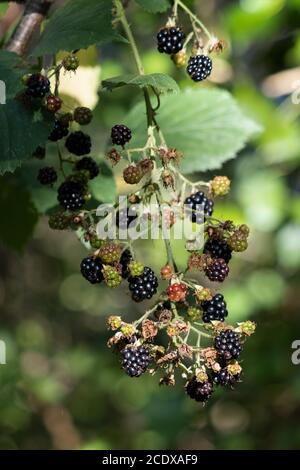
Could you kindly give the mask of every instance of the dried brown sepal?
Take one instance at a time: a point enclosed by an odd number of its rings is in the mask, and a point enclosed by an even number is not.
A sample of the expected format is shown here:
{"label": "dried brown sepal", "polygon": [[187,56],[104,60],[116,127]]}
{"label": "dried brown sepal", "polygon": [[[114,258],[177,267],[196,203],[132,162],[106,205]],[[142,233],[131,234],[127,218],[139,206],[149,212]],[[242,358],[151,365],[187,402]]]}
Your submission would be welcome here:
{"label": "dried brown sepal", "polygon": [[114,148],[113,148],[106,154],[106,158],[111,162],[112,166],[114,166],[118,164],[118,163],[121,159],[122,158],[119,152]]}
{"label": "dried brown sepal", "polygon": [[159,385],[174,386],[175,386],[176,383],[174,373],[170,373],[172,374],[167,374],[160,378],[159,383]]}
{"label": "dried brown sepal", "polygon": [[163,356],[157,360],[157,365],[159,365],[167,363],[173,363],[177,361],[178,359],[178,352],[176,351],[171,351]]}
{"label": "dried brown sepal", "polygon": [[109,348],[114,347],[112,346],[116,345],[123,340],[124,340],[124,336],[121,332],[117,332],[108,340],[107,345]]}
{"label": "dried brown sepal", "polygon": [[107,322],[108,328],[114,331],[120,328],[122,324],[122,320],[120,316],[119,316],[112,315],[107,318]]}
{"label": "dried brown sepal", "polygon": [[181,358],[187,358],[191,360],[193,359],[193,353],[192,348],[188,345],[184,343],[185,344],[180,345],[178,349],[178,353]]}
{"label": "dried brown sepal", "polygon": [[145,319],[142,323],[142,335],[144,339],[148,339],[152,338],[156,336],[158,332],[158,328],[157,324],[153,321],[148,319]]}

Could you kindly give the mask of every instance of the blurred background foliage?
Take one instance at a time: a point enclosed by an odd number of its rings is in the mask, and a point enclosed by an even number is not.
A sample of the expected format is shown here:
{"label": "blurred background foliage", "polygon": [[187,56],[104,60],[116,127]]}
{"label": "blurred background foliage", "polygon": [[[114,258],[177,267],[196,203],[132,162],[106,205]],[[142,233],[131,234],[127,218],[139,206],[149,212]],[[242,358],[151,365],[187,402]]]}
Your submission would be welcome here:
{"label": "blurred background foliage", "polygon": [[[233,258],[230,278],[222,286],[232,321],[251,319],[258,323],[257,332],[246,344],[243,356],[244,380],[234,391],[217,392],[205,409],[188,399],[179,384],[173,388],[158,387],[156,377],[145,376],[136,381],[122,374],[116,357],[106,346],[108,335],[105,324],[105,315],[119,313],[129,320],[142,313],[142,306],[133,304],[121,288],[116,291],[90,285],[81,277],[78,266],[86,252],[73,233],[50,232],[46,218],[37,215],[51,206],[50,195],[36,185],[31,199],[21,182],[32,185],[32,176],[40,164],[24,166],[14,177],[3,176],[0,181],[1,239],[11,244],[1,246],[0,281],[0,337],[7,344],[7,365],[0,365],[0,447],[6,449],[290,449],[300,447],[300,368],[291,363],[291,341],[300,338],[300,302],[299,291],[300,269],[300,134],[298,94],[300,70],[300,0],[214,0],[208,1],[188,1],[216,34],[227,42],[229,48],[216,59],[212,81],[195,87],[219,86],[231,91],[248,114],[263,126],[264,131],[236,160],[230,161],[218,172],[232,178],[232,195],[217,204],[218,216],[249,224],[252,230],[249,251]],[[132,71],[131,55],[126,45],[114,45],[97,50],[93,47],[80,53],[82,64],[75,78],[63,77],[63,92],[72,106],[75,102],[94,107],[95,118],[89,129],[100,155],[105,148],[111,123],[119,122],[136,101],[136,94],[127,88],[98,96],[97,90],[102,79]],[[167,56],[159,55],[155,48],[155,35],[167,15],[151,15],[130,3],[128,10],[138,39],[147,72],[164,72],[174,77],[182,88],[194,86],[181,70],[177,70]],[[160,243],[148,242],[139,246],[139,257],[158,271],[161,264]],[[125,191],[118,170],[116,177],[118,191]],[[186,253],[176,249],[180,264],[184,263]],[[15,218],[16,222],[12,229],[7,229],[6,220]],[[15,207],[14,199],[22,200],[22,206]],[[29,242],[21,248],[20,238]]]}

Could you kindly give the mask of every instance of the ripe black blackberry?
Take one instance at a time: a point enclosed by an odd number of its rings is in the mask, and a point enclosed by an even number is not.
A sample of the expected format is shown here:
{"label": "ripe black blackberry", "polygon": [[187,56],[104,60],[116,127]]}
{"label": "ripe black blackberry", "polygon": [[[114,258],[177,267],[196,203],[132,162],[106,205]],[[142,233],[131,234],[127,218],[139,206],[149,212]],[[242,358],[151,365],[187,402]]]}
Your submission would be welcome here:
{"label": "ripe black blackberry", "polygon": [[208,381],[202,382],[197,381],[196,377],[194,375],[188,382],[186,386],[186,391],[187,393],[190,397],[198,402],[206,402],[211,396],[213,392],[213,387],[212,383]]}
{"label": "ripe black blackberry", "polygon": [[205,79],[211,74],[212,68],[212,62],[210,58],[204,55],[197,55],[195,56],[191,56],[188,62],[187,68],[187,72],[192,79],[193,81],[197,82],[201,81]]}
{"label": "ripe black blackberry", "polygon": [[83,276],[86,279],[92,284],[101,283],[104,278],[102,271],[103,267],[103,266],[100,259],[99,258],[89,257],[85,257],[81,262],[80,268]]}
{"label": "ripe black blackberry", "polygon": [[90,136],[86,134],[81,131],[78,131],[71,133],[66,140],[65,146],[69,152],[74,154],[77,156],[82,156],[90,153],[91,149],[91,140]]}
{"label": "ripe black blackberry", "polygon": [[199,191],[199,192],[193,194],[186,198],[184,203],[187,207],[186,206],[186,211],[191,220],[195,223],[200,224],[204,223],[205,216],[210,216],[213,214],[214,202],[205,196],[204,192]]}
{"label": "ripe black blackberry", "polygon": [[138,216],[138,212],[137,207],[133,205],[134,206],[129,206],[127,209],[125,208],[120,209],[116,214],[116,226],[122,230],[126,230],[130,226],[131,228],[135,226],[137,221]]}
{"label": "ripe black blackberry", "polygon": [[56,170],[52,167],[44,167],[39,170],[38,176],[37,178],[39,182],[43,185],[48,185],[52,184],[57,181],[57,175]]}
{"label": "ripe black blackberry", "polygon": [[157,35],[157,48],[160,53],[175,54],[180,51],[183,47],[183,43],[186,36],[180,27],[165,27],[160,30]]}
{"label": "ripe black blackberry", "polygon": [[125,372],[131,377],[138,377],[142,375],[146,371],[148,366],[150,362],[149,352],[147,348],[143,346],[136,346],[138,347],[128,345],[121,351],[122,359],[122,366]]}
{"label": "ripe black blackberry", "polygon": [[113,144],[123,146],[131,140],[132,135],[131,131],[127,126],[123,125],[116,125],[112,127],[111,132],[111,139]]}
{"label": "ripe black blackberry", "polygon": [[83,170],[87,170],[88,171],[90,175],[90,179],[92,179],[98,176],[99,172],[99,167],[95,161],[90,157],[84,157],[78,161],[75,166],[75,169],[79,171]]}
{"label": "ripe black blackberry", "polygon": [[66,210],[73,211],[79,209],[83,206],[85,202],[84,197],[84,186],[78,182],[70,181],[64,181],[60,186],[58,190],[58,200],[61,206]]}
{"label": "ripe black blackberry", "polygon": [[211,254],[209,255],[213,258],[222,258],[227,263],[229,262],[232,256],[232,251],[225,240],[215,238],[211,238],[205,243],[203,252],[206,254]]}
{"label": "ripe black blackberry", "polygon": [[146,299],[150,299],[157,293],[158,280],[153,271],[148,267],[144,267],[144,271],[142,275],[132,277],[131,275],[128,279],[129,285],[129,289],[132,293],[132,299],[137,302],[142,301]]}
{"label": "ripe black blackberry", "polygon": [[129,275],[130,274],[128,265],[133,259],[133,257],[129,249],[127,249],[123,251],[123,252],[120,259],[121,270],[121,274],[123,279],[127,279]]}
{"label": "ripe black blackberry", "polygon": [[50,92],[50,83],[49,79],[45,76],[39,73],[35,73],[37,74],[33,74],[27,79],[26,84],[27,88],[26,90],[26,94],[34,98],[43,98],[47,95],[46,94]]}
{"label": "ripe black blackberry", "polygon": [[215,348],[219,354],[221,356],[225,359],[229,360],[230,359],[237,359],[242,351],[242,347],[240,341],[240,335],[232,330],[224,330],[219,333],[215,338]]}
{"label": "ripe black blackberry", "polygon": [[229,314],[226,307],[226,303],[222,294],[217,294],[209,301],[205,301],[201,304],[203,312],[203,322],[208,323],[212,321],[224,321],[225,317]]}
{"label": "ripe black blackberry", "polygon": [[58,142],[57,141],[62,139],[68,135],[69,131],[69,126],[63,123],[59,120],[55,120],[54,125],[54,127],[51,133],[48,138],[50,140],[54,142]]}
{"label": "ripe black blackberry", "polygon": [[232,387],[240,378],[240,374],[233,375],[229,373],[227,369],[223,368],[218,372],[214,372],[212,378],[213,382],[218,385],[225,386],[230,386]]}
{"label": "ripe black blackberry", "polygon": [[211,263],[206,267],[205,272],[206,276],[208,277],[210,281],[215,282],[223,282],[228,275],[229,273],[229,268],[227,264],[224,259],[220,258],[215,258],[217,259],[213,259]]}

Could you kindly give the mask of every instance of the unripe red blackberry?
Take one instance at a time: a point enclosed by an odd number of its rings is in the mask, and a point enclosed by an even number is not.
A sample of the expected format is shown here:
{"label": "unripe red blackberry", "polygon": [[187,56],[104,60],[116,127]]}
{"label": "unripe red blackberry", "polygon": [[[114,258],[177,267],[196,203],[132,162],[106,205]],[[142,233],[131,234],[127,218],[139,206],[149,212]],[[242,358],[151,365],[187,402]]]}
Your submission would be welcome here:
{"label": "unripe red blackberry", "polygon": [[213,258],[220,258],[224,259],[227,264],[231,260],[232,249],[230,248],[225,240],[215,238],[211,238],[205,243],[203,253],[208,254]]}
{"label": "unripe red blackberry", "polygon": [[215,348],[220,356],[227,360],[232,359],[237,359],[241,353],[242,349],[240,341],[240,335],[232,330],[224,330],[219,333],[215,338],[215,342],[214,344]]}
{"label": "unripe red blackberry", "polygon": [[59,120],[55,120],[54,125],[54,127],[51,133],[48,138],[50,140],[54,142],[58,142],[57,141],[62,139],[68,135],[69,131],[69,127],[70,126],[66,125]]}
{"label": "unripe red blackberry", "polygon": [[123,125],[115,125],[111,130],[111,139],[113,144],[123,146],[131,140],[132,135],[131,131],[127,126]]}
{"label": "unripe red blackberry", "polygon": [[213,282],[223,282],[228,275],[229,273],[229,268],[227,264],[224,259],[220,258],[217,258],[212,260],[206,268],[205,271],[206,276]]}
{"label": "unripe red blackberry", "polygon": [[58,97],[53,95],[49,95],[46,100],[46,106],[48,111],[54,113],[55,113],[61,109],[62,104],[62,100]]}
{"label": "unripe red blackberry", "polygon": [[140,182],[143,176],[143,175],[139,167],[134,165],[129,165],[128,167],[124,169],[123,174],[124,181],[128,184],[136,184]]}
{"label": "unripe red blackberry", "polygon": [[62,63],[63,66],[66,71],[76,71],[79,65],[79,60],[77,56],[73,54],[69,54],[63,58]]}
{"label": "unripe red blackberry", "polygon": [[165,265],[165,266],[161,268],[160,274],[162,279],[164,280],[168,280],[172,278],[172,276],[174,273],[173,268],[168,264]]}
{"label": "unripe red blackberry", "polygon": [[90,153],[91,149],[91,139],[89,135],[84,133],[81,131],[77,131],[72,133],[71,133],[66,140],[65,145],[67,149],[70,153],[74,154],[77,156],[82,156]]}
{"label": "unripe red blackberry", "polygon": [[180,27],[173,26],[171,27],[167,27],[163,28],[158,32],[157,37],[157,48],[160,53],[175,54],[179,52],[183,47],[183,43],[185,38],[185,34]]}
{"label": "unripe red blackberry", "polygon": [[116,288],[117,287],[121,284],[122,280],[122,276],[118,273],[117,269],[111,266],[105,266],[102,271],[104,277],[104,281],[108,287],[112,288]]}
{"label": "unripe red blackberry", "polygon": [[78,161],[75,165],[75,169],[79,171],[85,170],[89,172],[90,177],[88,178],[93,179],[98,176],[99,172],[99,167],[95,161],[90,157],[84,157]]}
{"label": "unripe red blackberry", "polygon": [[188,294],[188,290],[185,284],[179,283],[175,283],[173,284],[172,284],[168,287],[167,292],[168,297],[171,302],[183,302]]}
{"label": "unripe red blackberry", "polygon": [[108,242],[101,247],[99,251],[99,257],[101,258],[102,262],[108,264],[112,264],[118,262],[119,262],[121,255],[121,249],[120,245],[117,244],[112,242]]}
{"label": "unripe red blackberry", "polygon": [[37,178],[39,182],[43,185],[50,185],[56,182],[57,180],[57,175],[56,170],[52,167],[44,167],[39,170],[38,176]]}
{"label": "unripe red blackberry", "polygon": [[201,305],[203,312],[203,322],[208,323],[212,321],[223,321],[228,314],[227,308],[226,307],[226,303],[222,294],[217,294],[209,301],[205,301],[201,303]]}
{"label": "unripe red blackberry", "polygon": [[92,112],[89,108],[85,107],[77,107],[74,112],[74,120],[81,125],[88,125],[92,120],[93,116]]}
{"label": "unripe red blackberry", "polygon": [[100,283],[103,279],[103,275],[102,270],[103,270],[103,266],[99,258],[95,257],[85,257],[81,262],[80,268],[83,276],[86,279],[92,284]]}
{"label": "unripe red blackberry", "polygon": [[197,82],[201,81],[205,79],[211,74],[212,68],[212,62],[210,58],[204,55],[197,55],[195,56],[191,56],[188,62],[187,68],[187,72],[192,79],[193,81]]}
{"label": "unripe red blackberry", "polygon": [[197,380],[195,376],[188,381],[188,382],[186,386],[186,391],[190,398],[194,399],[195,401],[204,403],[205,402],[210,398],[213,392],[213,386],[211,382],[207,381],[201,382]]}
{"label": "unripe red blackberry", "polygon": [[51,214],[49,217],[48,222],[49,227],[53,230],[66,230],[70,225],[70,217],[66,215],[62,212],[58,212],[58,213]]}
{"label": "unripe red blackberry", "polygon": [[50,91],[50,83],[49,79],[45,76],[39,73],[36,73],[29,76],[26,82],[27,89],[26,90],[26,94],[34,98],[44,98]]}
{"label": "unripe red blackberry", "polygon": [[122,361],[122,366],[125,372],[131,377],[138,377],[146,371],[150,361],[149,353],[148,349],[143,346],[128,345],[121,351]]}
{"label": "unripe red blackberry", "polygon": [[137,164],[143,176],[150,172],[154,169],[154,164],[153,160],[149,158],[145,158],[145,159],[140,160]]}

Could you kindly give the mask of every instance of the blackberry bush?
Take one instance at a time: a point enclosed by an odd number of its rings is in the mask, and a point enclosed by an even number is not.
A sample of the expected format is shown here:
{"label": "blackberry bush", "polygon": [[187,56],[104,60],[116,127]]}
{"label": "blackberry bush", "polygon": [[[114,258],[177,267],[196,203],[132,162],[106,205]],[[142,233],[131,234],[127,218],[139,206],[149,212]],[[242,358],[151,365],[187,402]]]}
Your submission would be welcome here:
{"label": "blackberry bush", "polygon": [[[131,324],[115,313],[108,318],[108,327],[113,332],[107,343],[121,354],[122,367],[130,377],[140,377],[148,368],[151,360],[150,374],[161,374],[159,384],[174,385],[179,376],[186,381],[186,394],[195,401],[205,403],[218,385],[231,387],[240,380],[241,368],[237,361],[246,338],[255,332],[255,324],[249,321],[231,325],[226,323],[228,316],[227,306],[222,294],[202,284],[200,273],[207,275],[205,280],[222,283],[229,274],[229,263],[233,252],[243,252],[249,244],[249,229],[245,224],[237,225],[231,220],[221,220],[214,209],[219,197],[224,197],[230,190],[230,179],[218,174],[208,181],[189,179],[188,174],[196,175],[205,168],[212,171],[234,154],[247,137],[236,134],[236,143],[231,136],[243,130],[243,116],[229,94],[207,88],[200,90],[202,84],[173,98],[160,99],[162,94],[177,92],[177,87],[172,78],[155,70],[151,73],[145,73],[137,44],[121,0],[113,0],[113,8],[105,1],[99,25],[107,34],[107,40],[118,32],[125,35],[133,54],[128,54],[128,61],[135,60],[137,70],[102,81],[102,89],[111,91],[128,85],[138,94],[131,103],[144,99],[145,106],[142,111],[139,104],[125,118],[129,126],[113,123],[111,114],[120,111],[118,121],[123,113],[122,106],[113,105],[113,113],[109,106],[110,96],[107,92],[99,107],[103,118],[92,127],[98,138],[94,141],[81,129],[92,122],[93,114],[89,108],[72,104],[72,100],[63,100],[62,78],[69,79],[80,65],[76,54],[84,55],[78,48],[57,63],[58,54],[51,59],[51,54],[28,63],[22,47],[22,59],[19,66],[30,73],[22,78],[24,91],[6,104],[8,124],[3,127],[4,145],[10,145],[11,151],[3,153],[10,167],[26,158],[25,153],[40,145],[33,158],[49,158],[54,167],[44,165],[37,176],[41,184],[52,185],[59,180],[57,192],[58,210],[50,207],[48,223],[51,230],[71,230],[89,253],[80,263],[81,275],[97,289],[121,288],[111,293],[117,306],[120,289],[124,289],[134,302],[151,301],[146,310],[131,303],[128,312],[132,319]],[[210,76],[215,55],[223,50],[225,44],[210,33],[201,20],[181,0],[173,3],[166,25],[152,38],[155,54],[163,53],[169,55],[171,67],[185,68],[193,81],[201,82]],[[160,281],[152,269],[141,259],[136,238],[147,232],[154,238],[163,235],[163,253],[153,253],[153,260],[159,263]],[[193,222],[192,233],[183,233],[188,262],[180,255],[181,264],[177,265],[177,254],[170,239],[176,233],[177,225],[188,217]],[[91,31],[90,38],[95,38],[94,26],[85,20],[94,12],[99,18],[97,2],[81,2],[83,31]],[[23,116],[17,134],[19,145],[14,145],[6,128],[15,124],[16,105]],[[85,102],[93,93],[82,88],[78,92],[77,103]],[[115,198],[116,187],[124,191],[129,207],[123,208],[122,201]],[[90,156],[92,146],[101,164],[101,174],[97,163]],[[22,133],[35,144],[22,146]],[[112,202],[106,212],[102,214],[100,203]],[[72,8],[62,22],[72,21]],[[206,238],[204,248],[199,242],[202,232]],[[117,165],[117,186],[113,174]],[[132,94],[128,93],[126,103],[131,102]],[[49,134],[48,139],[57,145],[45,141],[45,133]],[[247,118],[247,133],[251,127]],[[186,34],[180,27],[184,23]],[[12,67],[11,76],[17,71]],[[49,28],[53,24],[50,15]]]}

